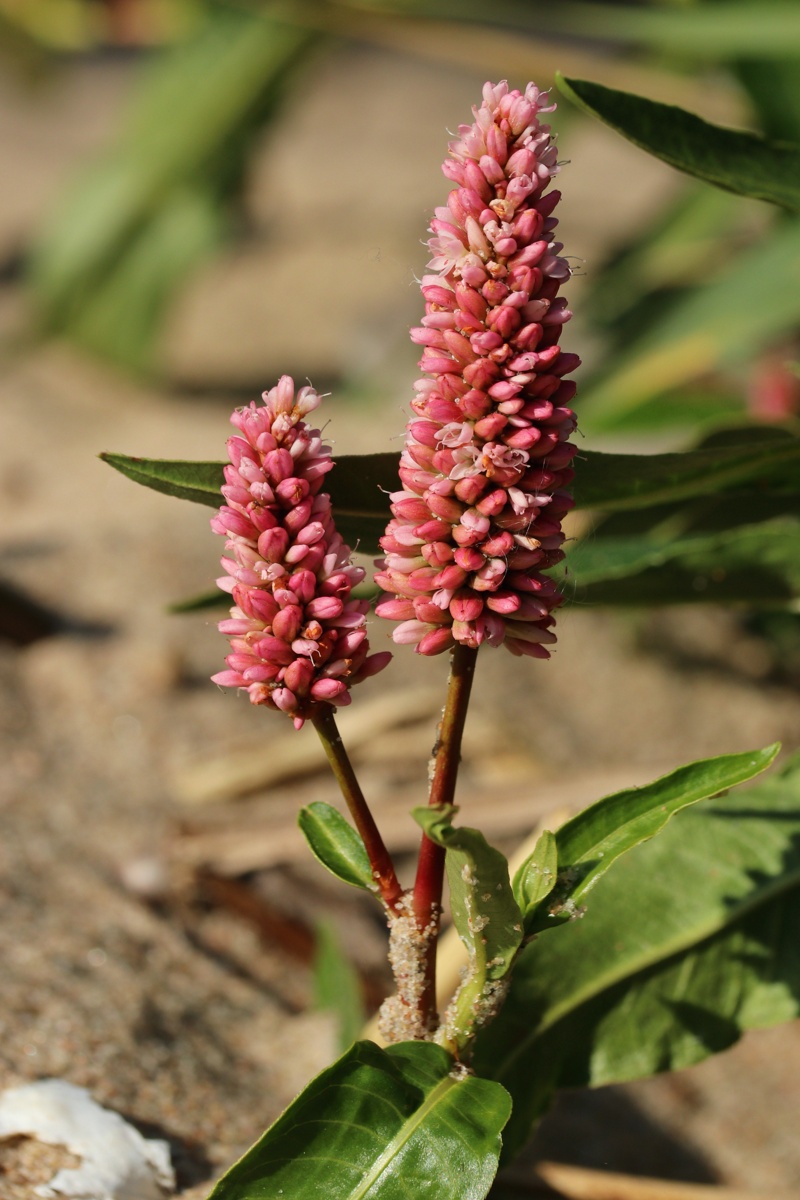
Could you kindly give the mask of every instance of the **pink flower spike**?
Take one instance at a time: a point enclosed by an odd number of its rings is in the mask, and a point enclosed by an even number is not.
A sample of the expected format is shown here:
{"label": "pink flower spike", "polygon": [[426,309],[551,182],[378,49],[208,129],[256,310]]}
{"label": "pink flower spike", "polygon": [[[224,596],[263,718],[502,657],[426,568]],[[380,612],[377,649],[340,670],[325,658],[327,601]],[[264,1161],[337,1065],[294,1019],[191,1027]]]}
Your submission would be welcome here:
{"label": "pink flower spike", "polygon": [[[522,92],[487,82],[473,123],[460,126],[442,171],[456,185],[431,223],[429,274],[421,282],[426,313],[411,339],[424,347],[420,365],[426,377],[417,382],[400,470],[403,489],[390,497],[393,518],[381,543],[386,556],[377,582],[397,600],[383,599],[377,615],[401,621],[392,638],[398,644],[415,644],[420,654],[438,654],[461,642],[471,647],[505,644],[513,654],[546,658],[553,612],[563,599],[543,571],[562,558],[561,520],[569,507],[564,490],[572,478],[574,415],[568,407],[575,385],[564,377],[579,365],[578,355],[562,353],[558,340],[571,313],[558,288],[571,275],[552,216],[561,194],[549,186],[559,169],[555,144],[542,117],[556,106],[532,83]],[[242,453],[242,472],[255,468]]]}
{"label": "pink flower spike", "polygon": [[[222,492],[228,502],[212,520],[212,528],[225,537],[230,556],[221,561],[226,574],[219,582],[221,589],[232,593],[237,605],[219,629],[233,640],[227,669],[212,676],[219,686],[245,688],[252,703],[287,713],[298,729],[324,705],[340,706],[350,703],[349,686],[385,668],[391,656],[387,651],[371,656],[365,630],[367,603],[351,598],[352,588],[365,574],[350,563],[350,551],[334,528],[330,497],[320,490],[325,476],[333,464],[317,430],[309,427],[303,418],[318,407],[321,397],[309,386],[296,393],[293,379],[284,375],[276,386],[263,394],[263,402],[237,410],[230,419],[241,435],[228,440],[231,465],[225,468],[226,485]],[[336,660],[336,679],[327,676],[326,666]],[[422,503],[419,519],[430,519],[430,511]]]}

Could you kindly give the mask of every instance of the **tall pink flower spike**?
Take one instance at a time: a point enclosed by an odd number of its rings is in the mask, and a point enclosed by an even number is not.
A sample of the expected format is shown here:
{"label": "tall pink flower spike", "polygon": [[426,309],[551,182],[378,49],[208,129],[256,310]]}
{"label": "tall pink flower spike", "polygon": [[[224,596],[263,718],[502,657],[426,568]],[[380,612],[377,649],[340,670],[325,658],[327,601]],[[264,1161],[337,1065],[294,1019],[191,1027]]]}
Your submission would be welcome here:
{"label": "tall pink flower spike", "polygon": [[504,644],[513,654],[547,658],[546,644],[555,642],[553,610],[563,601],[553,581],[540,572],[563,559],[561,520],[574,502],[564,489],[574,477],[570,464],[577,449],[567,441],[577,422],[569,407],[576,386],[563,378],[579,365],[579,356],[559,350],[559,336],[571,314],[557,292],[571,272],[552,233],[558,223],[552,216],[561,192],[544,192],[559,169],[549,127],[538,118],[556,107],[531,83],[522,94],[504,83],[484,85],[482,107],[473,109],[476,123],[462,126],[441,169],[456,185],[431,224],[431,273],[421,280],[427,313],[410,337],[425,348],[419,365],[427,377],[418,381],[400,467],[402,490],[391,495],[393,515],[381,543],[387,557],[375,580],[391,596],[377,607],[378,615],[403,622],[393,631],[394,642],[416,644],[417,652],[433,656],[458,642],[473,647]]}
{"label": "tall pink flower spike", "polygon": [[227,502],[211,521],[212,530],[226,537],[231,557],[221,560],[227,574],[216,582],[235,599],[230,618],[218,624],[220,631],[230,636],[232,652],[226,657],[227,669],[211,677],[219,685],[246,689],[252,703],[280,710],[291,716],[297,729],[322,705],[344,706],[350,703],[349,686],[384,669],[392,655],[388,651],[370,655],[365,625],[368,602],[350,599],[352,587],[364,578],[364,570],[350,563],[351,552],[333,526],[330,496],[320,491],[325,475],[334,465],[317,429],[310,428],[303,418],[319,406],[321,397],[309,386],[296,393],[293,379],[283,375],[276,387],[263,394],[263,404],[235,410],[230,420],[242,434],[228,439],[229,458],[222,493]]}

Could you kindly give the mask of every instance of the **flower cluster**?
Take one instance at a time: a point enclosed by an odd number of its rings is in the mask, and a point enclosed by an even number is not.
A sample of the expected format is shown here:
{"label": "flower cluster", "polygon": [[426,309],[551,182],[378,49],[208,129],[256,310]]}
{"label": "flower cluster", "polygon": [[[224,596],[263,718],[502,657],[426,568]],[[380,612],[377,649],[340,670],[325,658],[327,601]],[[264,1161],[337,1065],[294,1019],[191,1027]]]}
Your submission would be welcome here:
{"label": "flower cluster", "polygon": [[378,615],[402,622],[392,634],[396,643],[413,643],[421,654],[438,654],[458,642],[472,647],[503,644],[514,653],[548,658],[545,644],[554,642],[552,610],[563,600],[551,579],[540,573],[563,558],[561,521],[573,502],[563,489],[572,480],[574,413],[567,407],[576,386],[563,378],[579,364],[578,355],[562,353],[558,344],[562,326],[572,316],[557,290],[571,272],[553,235],[559,191],[544,192],[559,169],[550,129],[538,117],[556,107],[531,83],[523,93],[487,83],[472,126],[461,126],[442,171],[457,185],[431,224],[432,273],[421,280],[427,313],[411,338],[425,348],[419,365],[428,377],[418,381],[400,467],[402,490],[391,495],[393,517],[381,542],[387,557],[375,580],[392,597],[378,605]]}
{"label": "flower cluster", "polygon": [[251,702],[287,712],[299,729],[321,704],[340,706],[350,703],[349,686],[383,669],[391,657],[387,651],[370,656],[364,620],[369,602],[350,599],[352,587],[363,579],[365,571],[350,564],[350,551],[334,528],[330,497],[320,491],[324,477],[334,464],[318,430],[310,428],[303,418],[318,407],[321,397],[309,386],[296,392],[292,379],[284,375],[275,388],[263,394],[263,405],[252,404],[233,413],[231,420],[241,434],[228,440],[229,461],[222,492],[227,502],[211,522],[212,530],[226,537],[230,557],[221,561],[227,573],[217,584],[232,595],[236,606],[218,628],[232,639],[226,670],[211,677],[220,685],[247,689]]}

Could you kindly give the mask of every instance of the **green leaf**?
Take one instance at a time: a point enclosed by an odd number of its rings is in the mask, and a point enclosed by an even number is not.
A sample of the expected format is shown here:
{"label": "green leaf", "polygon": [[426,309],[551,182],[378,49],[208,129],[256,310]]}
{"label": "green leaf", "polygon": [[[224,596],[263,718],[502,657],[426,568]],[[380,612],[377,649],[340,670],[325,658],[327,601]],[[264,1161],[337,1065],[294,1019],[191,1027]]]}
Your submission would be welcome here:
{"label": "green leaf", "polygon": [[567,925],[557,937],[536,939],[518,959],[506,1003],[498,1019],[478,1037],[474,1064],[478,1072],[503,1083],[513,1095],[514,1112],[505,1140],[511,1152],[520,1146],[558,1087],[617,1082],[694,1063],[736,1040],[745,1029],[779,1023],[797,1014],[800,1007],[800,756],[796,756],[762,782],[746,791],[680,813],[657,837],[633,850],[598,884],[584,919]]}
{"label": "green leaf", "polygon": [[721,0],[712,4],[682,4],[673,8],[572,2],[567,0],[550,13],[547,27],[573,34],[579,29],[581,37],[620,41],[624,44],[646,46],[673,52],[690,58],[715,61],[744,56],[781,59],[800,50],[800,13],[793,0],[761,0],[756,4],[743,0]]}
{"label": "green leaf", "polygon": [[800,147],[771,142],[754,134],[713,125],[680,108],[660,103],[584,80],[569,79],[557,74],[558,89],[585,112],[598,118],[641,148],[680,170],[726,190],[770,202],[794,212],[800,211]]}
{"label": "green leaf", "polygon": [[[632,334],[637,337],[645,324],[659,318],[667,302],[677,294],[674,289],[694,285],[709,278],[716,269],[750,239],[763,214],[759,202],[743,202],[742,198],[701,183],[688,181],[669,205],[651,218],[645,229],[632,231],[625,243],[617,248],[587,283],[587,290],[581,301],[581,313],[595,327],[599,327],[617,349],[623,348]],[[732,406],[733,398],[707,397],[706,404],[714,400]],[[740,396],[735,407],[741,412]]]}
{"label": "green leaf", "polygon": [[707,495],[743,482],[770,476],[781,464],[787,467],[800,462],[800,438],[780,437],[762,442],[745,434],[739,444],[702,448],[686,452],[649,455],[613,454],[583,450],[575,460],[575,479],[572,487],[577,507],[618,511]]}
{"label": "green leaf", "polygon": [[379,539],[384,535],[390,516],[388,494],[401,489],[398,472],[399,454],[390,452],[367,455],[341,455],[336,458],[336,468],[325,479],[332,501],[336,526],[346,543],[364,553],[380,553]]}
{"label": "green leaf", "polygon": [[330,804],[318,800],[301,809],[298,816],[298,823],[312,852],[321,864],[338,878],[350,885],[374,891],[375,885],[367,852],[359,835],[342,815]]}
{"label": "green leaf", "polygon": [[516,873],[512,882],[512,890],[526,923],[539,904],[549,896],[556,884],[558,869],[558,851],[556,837],[551,831],[543,830],[537,841],[532,854],[525,860]]}
{"label": "green leaf", "polygon": [[778,141],[798,143],[800,139],[800,82],[797,58],[790,57],[785,60],[768,62],[754,58],[743,58],[734,65],[734,71],[743,84],[758,114],[759,124],[767,136]]}
{"label": "green leaf", "polygon": [[315,1006],[320,1009],[331,1011],[337,1019],[339,1049],[344,1052],[354,1043],[366,1019],[359,976],[345,952],[335,926],[329,919],[321,919],[316,924],[316,939],[313,972]]}
{"label": "green leaf", "polygon": [[504,855],[488,844],[480,831],[468,828],[453,828],[451,823],[456,810],[453,806],[415,808],[411,813],[430,839],[446,849],[446,868],[453,921],[468,954],[468,972],[445,1016],[443,1043],[463,1051],[474,1035],[475,1029],[494,1017],[505,987],[497,987],[510,971],[523,938],[522,916],[509,881],[508,863]]}
{"label": "green leaf", "polygon": [[500,1135],[511,1111],[508,1097],[502,1086],[482,1078],[454,1076],[452,1058],[441,1048],[430,1043],[402,1043],[382,1050],[370,1042],[358,1042],[336,1063],[315,1079],[267,1132],[219,1182],[208,1200],[262,1200],[283,1195],[292,1200],[407,1200],[411,1196],[435,1195],[438,1200],[484,1200],[495,1174],[501,1143]]}
{"label": "green leaf", "polygon": [[714,535],[691,534],[668,542],[648,537],[606,538],[583,542],[571,550],[566,559],[567,576],[570,580],[569,598],[583,604],[649,605],[701,602],[723,602],[785,604],[800,594],[800,520],[786,517],[748,526],[726,529]]}
{"label": "green leaf", "polygon": [[674,814],[687,807],[746,781],[765,770],[775,760],[781,745],[776,743],[762,750],[721,756],[688,764],[645,786],[630,788],[599,800],[565,823],[555,835],[559,878],[546,913],[540,908],[535,922],[526,921],[526,933],[550,928],[553,923],[570,919],[601,878],[620,857],[660,832]]}
{"label": "green leaf", "polygon": [[228,230],[228,219],[215,197],[205,187],[187,187],[174,190],[147,223],[134,233],[118,255],[111,270],[98,279],[83,297],[70,318],[68,328],[71,336],[88,349],[134,371],[154,371],[157,367],[157,347],[168,306],[174,294],[194,268],[222,245]]}
{"label": "green leaf", "polygon": [[228,210],[240,191],[254,134],[273,114],[287,78],[312,45],[315,35],[256,13],[215,6],[196,37],[158,57],[147,72],[117,143],[80,177],[43,234],[31,257],[30,279],[37,322],[46,333],[66,333],[127,366],[146,370],[154,365],[163,309],[188,272],[214,249],[227,229]]}
{"label": "green leaf", "polygon": [[220,490],[224,483],[223,464],[216,462],[202,462],[155,460],[110,453],[101,453],[100,458],[115,469],[134,481],[162,493],[197,502],[218,509],[224,501]]}
{"label": "green leaf", "polygon": [[[789,468],[800,459],[800,439],[785,436],[763,441],[743,438],[741,444],[704,448],[688,452],[644,456],[583,451],[576,463],[575,506],[617,511],[706,495],[745,481],[771,477],[779,466]],[[375,551],[390,515],[387,493],[399,489],[398,456],[382,453],[370,455],[343,455],[336,459],[336,467],[325,480],[332,500],[337,526],[347,542],[365,552]],[[222,463],[147,459],[106,452],[99,457],[136,482],[161,492],[217,508],[223,503],[220,490],[224,482]]]}
{"label": "green leaf", "polygon": [[[482,0],[460,0],[456,7],[451,0],[369,0],[369,9],[430,19],[470,22],[525,31],[539,37],[546,33],[638,45],[676,52],[689,58],[716,61],[745,55],[782,58],[800,50],[800,14],[794,0],[761,0],[756,4],[741,0],[718,0],[713,4],[679,4],[668,8],[625,4],[608,4],[561,0],[556,4],[532,4],[523,0],[494,0],[490,7]],[[366,0],[348,0],[348,7],[364,9]]]}
{"label": "green leaf", "polygon": [[707,283],[690,291],[653,327],[619,353],[597,381],[581,389],[581,427],[584,433],[623,428],[627,419],[636,415],[641,407],[662,394],[718,370],[735,371],[765,347],[775,345],[800,322],[800,220],[794,218],[781,221],[758,244],[743,251]]}

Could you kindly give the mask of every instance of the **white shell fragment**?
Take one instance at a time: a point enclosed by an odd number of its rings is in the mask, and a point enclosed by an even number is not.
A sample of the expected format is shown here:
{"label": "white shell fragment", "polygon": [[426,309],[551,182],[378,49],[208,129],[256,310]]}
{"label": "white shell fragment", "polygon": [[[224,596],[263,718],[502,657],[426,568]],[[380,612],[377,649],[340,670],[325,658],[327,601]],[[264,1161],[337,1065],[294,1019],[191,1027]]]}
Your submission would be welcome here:
{"label": "white shell fragment", "polygon": [[162,1200],[174,1192],[175,1182],[168,1143],[160,1140],[147,1140],[119,1115],[98,1105],[85,1089],[58,1079],[48,1079],[0,1092],[0,1138],[28,1135],[49,1144],[62,1146],[83,1161],[78,1168],[60,1170],[48,1183],[35,1189],[35,1194],[47,1200],[69,1197],[73,1200]]}

